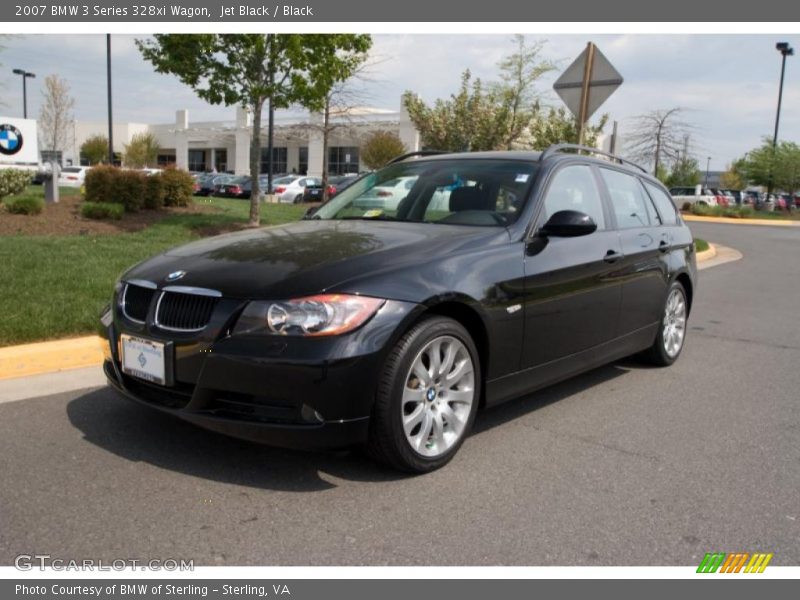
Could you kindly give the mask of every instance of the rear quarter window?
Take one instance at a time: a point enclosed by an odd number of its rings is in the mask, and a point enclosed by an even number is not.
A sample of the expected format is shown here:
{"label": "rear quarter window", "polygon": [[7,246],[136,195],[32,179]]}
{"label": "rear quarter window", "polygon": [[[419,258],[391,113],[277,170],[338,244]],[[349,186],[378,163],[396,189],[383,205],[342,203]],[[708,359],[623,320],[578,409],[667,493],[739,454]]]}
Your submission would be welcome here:
{"label": "rear quarter window", "polygon": [[671,198],[663,189],[645,180],[644,185],[649,195],[656,207],[661,218],[662,223],[666,225],[677,224],[677,214],[676,207]]}

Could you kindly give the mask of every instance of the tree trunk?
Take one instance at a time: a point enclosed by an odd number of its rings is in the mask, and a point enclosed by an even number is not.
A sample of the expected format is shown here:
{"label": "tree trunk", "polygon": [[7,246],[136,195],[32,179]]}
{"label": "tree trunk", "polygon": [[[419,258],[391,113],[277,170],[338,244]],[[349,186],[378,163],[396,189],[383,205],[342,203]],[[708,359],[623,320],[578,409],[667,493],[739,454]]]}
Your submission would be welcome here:
{"label": "tree trunk", "polygon": [[329,133],[330,111],[330,102],[326,101],[323,120],[323,129],[322,133],[323,139],[323,153],[322,176],[322,202],[324,203],[329,200],[328,184],[328,155]]}
{"label": "tree trunk", "polygon": [[249,226],[257,228],[260,224],[260,195],[259,182],[260,160],[261,130],[261,114],[263,106],[263,99],[259,99],[253,103],[252,107],[253,111],[253,126],[250,147],[250,165],[251,189]]}
{"label": "tree trunk", "polygon": [[663,121],[659,123],[657,130],[656,139],[655,157],[654,164],[654,176],[658,177],[658,170],[660,162],[661,144],[662,129],[663,125]]}

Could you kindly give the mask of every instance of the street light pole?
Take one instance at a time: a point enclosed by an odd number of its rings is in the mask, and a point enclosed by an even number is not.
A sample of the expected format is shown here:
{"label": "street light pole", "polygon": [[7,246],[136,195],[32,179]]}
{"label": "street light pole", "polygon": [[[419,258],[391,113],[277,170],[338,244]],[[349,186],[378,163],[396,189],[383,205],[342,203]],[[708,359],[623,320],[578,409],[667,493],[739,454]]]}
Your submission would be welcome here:
{"label": "street light pole", "polygon": [[707,166],[705,176],[705,182],[704,187],[708,187],[709,174],[711,157],[709,157],[711,156],[707,157]]}
{"label": "street light pole", "polygon": [[772,162],[774,162],[774,152],[777,146],[782,100],[785,72],[786,60],[787,56],[792,56],[795,50],[790,46],[788,42],[780,42],[776,44],[776,49],[782,54],[782,61],[778,100],[776,114],[775,125],[773,139],[773,160],[770,164],[770,172],[768,182],[768,188],[767,192],[768,196],[772,193],[773,181]]}
{"label": "street light pole", "polygon": [[28,72],[23,69],[13,69],[13,73],[21,76],[23,84],[23,117],[27,120],[27,93],[26,84],[27,78],[35,78],[35,73]]}
{"label": "street light pole", "polygon": [[108,155],[109,165],[114,165],[113,136],[112,100],[111,65],[111,39],[110,34],[107,34],[107,89],[108,113]]}

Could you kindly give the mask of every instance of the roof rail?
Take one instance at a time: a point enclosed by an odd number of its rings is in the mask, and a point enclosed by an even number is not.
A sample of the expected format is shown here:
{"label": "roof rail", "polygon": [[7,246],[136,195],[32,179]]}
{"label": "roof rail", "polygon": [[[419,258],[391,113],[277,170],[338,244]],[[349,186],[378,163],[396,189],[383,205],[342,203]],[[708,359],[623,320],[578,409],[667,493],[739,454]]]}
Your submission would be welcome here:
{"label": "roof rail", "polygon": [[584,152],[599,155],[611,159],[620,163],[630,165],[637,168],[646,174],[649,172],[640,165],[636,163],[607,152],[594,148],[575,144],[563,143],[552,145],[542,152],[539,160],[541,161],[553,154],[560,153],[569,150],[575,150],[579,152]]}
{"label": "roof rail", "polygon": [[447,153],[443,151],[431,150],[419,150],[417,151],[409,152],[398,156],[394,158],[387,162],[385,166],[400,162],[409,158],[417,156],[427,156],[443,154]]}

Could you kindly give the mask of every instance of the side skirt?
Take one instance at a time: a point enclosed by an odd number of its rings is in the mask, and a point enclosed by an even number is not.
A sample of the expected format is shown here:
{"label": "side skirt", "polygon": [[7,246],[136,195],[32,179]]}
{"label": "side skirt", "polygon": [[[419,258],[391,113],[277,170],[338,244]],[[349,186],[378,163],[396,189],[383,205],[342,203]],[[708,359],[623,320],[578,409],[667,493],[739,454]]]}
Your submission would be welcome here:
{"label": "side skirt", "polygon": [[490,381],[486,382],[486,406],[492,406],[532,392],[567,379],[581,373],[636,353],[651,346],[657,332],[658,322],[610,341],[580,352]]}

